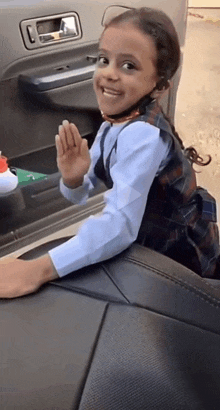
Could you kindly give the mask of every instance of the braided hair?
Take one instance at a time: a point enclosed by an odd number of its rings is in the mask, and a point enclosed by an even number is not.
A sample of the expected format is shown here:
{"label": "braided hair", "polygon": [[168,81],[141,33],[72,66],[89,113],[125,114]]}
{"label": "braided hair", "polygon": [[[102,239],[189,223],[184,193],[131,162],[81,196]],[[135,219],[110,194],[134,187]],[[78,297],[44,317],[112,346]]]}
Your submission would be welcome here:
{"label": "braided hair", "polygon": [[[144,7],[139,8],[132,8],[121,14],[115,17],[105,24],[105,29],[111,26],[114,26],[126,22],[130,22],[145,34],[151,36],[154,42],[157,52],[157,60],[156,67],[159,80],[155,89],[160,91],[168,88],[170,79],[173,77],[179,67],[181,55],[179,42],[177,33],[171,20],[165,13],[160,10]],[[169,123],[174,134],[191,163],[194,163],[201,166],[208,165],[211,161],[211,157],[205,162],[201,156],[197,152],[195,148],[191,146],[185,149],[182,141],[170,119],[163,113],[164,117]]]}

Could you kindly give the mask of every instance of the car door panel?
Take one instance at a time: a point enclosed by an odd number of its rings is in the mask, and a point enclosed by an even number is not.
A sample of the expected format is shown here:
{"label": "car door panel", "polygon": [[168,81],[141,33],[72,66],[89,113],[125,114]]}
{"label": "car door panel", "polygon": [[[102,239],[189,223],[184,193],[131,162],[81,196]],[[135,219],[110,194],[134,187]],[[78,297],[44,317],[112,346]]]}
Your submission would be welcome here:
{"label": "car door panel", "polygon": [[[14,233],[19,228],[19,236],[25,236],[20,232],[30,232],[27,226],[34,223],[33,229],[37,230],[42,218],[45,226],[52,226],[51,216],[63,210],[64,216],[68,207],[76,209],[59,195],[59,175],[56,162],[56,152],[54,138],[59,125],[65,119],[75,123],[83,137],[87,138],[90,146],[101,123],[101,118],[93,89],[92,81],[95,65],[99,38],[103,29],[101,22],[105,9],[112,4],[105,0],[84,2],[79,1],[37,0],[16,0],[0,2],[0,44],[1,50],[0,71],[0,126],[1,132],[0,149],[9,159],[9,165],[33,172],[48,174],[47,182],[33,182],[42,193],[40,203],[37,196],[33,197],[31,189],[21,188],[26,204],[26,209],[4,220],[0,218],[2,237],[20,240]],[[126,0],[124,5],[132,7],[148,6],[157,7],[165,11],[173,20],[178,32],[181,46],[184,45],[187,5],[185,0],[177,0],[137,1]],[[163,99],[162,106],[167,114],[174,118],[176,92],[181,70],[180,68],[174,79],[172,86]],[[63,19],[77,15],[77,34],[64,36]],[[29,219],[25,222],[25,215],[29,215]],[[78,221],[78,209],[75,214]]]}
{"label": "car door panel", "polygon": [[[1,98],[1,107],[2,148],[6,156],[13,158],[54,145],[54,135],[61,120],[68,114],[68,119],[75,122],[84,136],[94,134],[99,124],[92,125],[93,119],[89,120],[90,115],[86,111],[86,118],[80,119],[77,110],[97,111],[97,105],[92,88],[92,73],[94,69],[94,60],[92,64],[87,58],[96,56],[98,40],[102,30],[101,21],[105,8],[111,4],[105,1],[84,3],[68,1],[62,2],[56,1],[43,1],[22,2],[4,2],[5,6],[1,6],[0,22],[1,26],[1,34],[5,34],[2,40],[3,57],[0,69],[1,90],[7,101]],[[68,38],[46,43],[40,42],[36,25],[46,21],[53,22],[59,16],[68,16],[75,12],[79,19],[80,33],[79,38]],[[181,43],[184,36],[183,27],[185,16],[185,0],[179,4],[177,13],[174,0],[169,2],[161,1],[156,2],[149,1],[135,2],[127,1],[126,5],[130,6],[141,5],[160,7],[170,14],[176,24],[180,35]],[[34,48],[28,50],[27,42],[24,38],[25,21],[29,27],[32,22],[35,41]],[[166,111],[171,109],[166,100]],[[29,99],[27,95],[27,85],[29,85]],[[55,29],[48,27],[49,31]],[[23,88],[18,86],[23,84]]]}

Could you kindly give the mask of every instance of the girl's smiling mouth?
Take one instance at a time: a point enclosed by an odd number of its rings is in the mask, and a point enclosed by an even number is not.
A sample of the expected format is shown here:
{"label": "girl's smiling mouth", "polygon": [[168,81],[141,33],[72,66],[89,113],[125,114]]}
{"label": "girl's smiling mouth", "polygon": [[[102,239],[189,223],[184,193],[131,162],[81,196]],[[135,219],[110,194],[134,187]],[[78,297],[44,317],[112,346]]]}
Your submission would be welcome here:
{"label": "girl's smiling mouth", "polygon": [[101,88],[103,95],[112,97],[116,97],[121,95],[122,93],[120,91],[110,88],[105,87],[101,87]]}

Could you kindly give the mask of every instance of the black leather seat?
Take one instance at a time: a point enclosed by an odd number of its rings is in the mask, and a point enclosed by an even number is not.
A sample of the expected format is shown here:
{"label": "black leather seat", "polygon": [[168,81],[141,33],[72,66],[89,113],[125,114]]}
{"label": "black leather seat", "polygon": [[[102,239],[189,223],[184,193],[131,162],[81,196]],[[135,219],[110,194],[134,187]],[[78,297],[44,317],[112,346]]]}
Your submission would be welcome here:
{"label": "black leather seat", "polygon": [[[12,300],[1,300],[1,322],[0,344],[1,348],[0,397],[0,409],[41,410],[66,410],[70,409],[89,410],[187,410],[220,409],[220,290],[218,281],[205,280],[182,266],[159,254],[135,244],[131,248],[114,258],[103,263],[91,266],[45,286],[36,294]],[[27,259],[46,252],[48,246],[43,246],[22,256]],[[49,243],[48,248],[57,244]]]}

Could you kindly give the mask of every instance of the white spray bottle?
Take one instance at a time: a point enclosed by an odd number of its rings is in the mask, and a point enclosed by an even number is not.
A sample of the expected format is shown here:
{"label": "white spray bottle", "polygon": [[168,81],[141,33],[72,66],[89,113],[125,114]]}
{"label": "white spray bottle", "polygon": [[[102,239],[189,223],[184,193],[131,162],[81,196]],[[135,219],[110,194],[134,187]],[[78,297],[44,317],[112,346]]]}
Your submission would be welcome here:
{"label": "white spray bottle", "polygon": [[0,152],[0,194],[1,196],[6,194],[6,195],[12,191],[17,187],[18,183],[18,177],[12,172],[11,171],[9,167],[8,168],[7,158],[1,155],[1,150]]}

